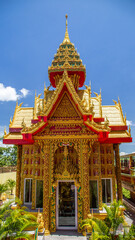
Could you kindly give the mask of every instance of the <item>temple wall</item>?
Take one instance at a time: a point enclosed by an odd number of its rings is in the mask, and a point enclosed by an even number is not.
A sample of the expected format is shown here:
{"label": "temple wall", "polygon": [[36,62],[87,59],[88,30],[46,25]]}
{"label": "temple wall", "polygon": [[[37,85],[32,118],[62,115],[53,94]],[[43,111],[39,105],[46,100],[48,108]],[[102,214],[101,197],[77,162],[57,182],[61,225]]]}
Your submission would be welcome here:
{"label": "temple wall", "polygon": [[[113,144],[101,144],[97,141],[92,142],[78,139],[73,141],[75,152],[67,150],[73,164],[74,163],[72,167],[76,165],[78,173],[78,178],[74,177],[70,180],[74,180],[77,188],[78,216],[78,231],[80,231],[82,219],[87,217],[90,212],[90,208],[97,208],[102,210],[102,201],[107,201],[108,204],[116,198],[115,183],[114,160],[114,155]],[[47,229],[49,234],[49,227],[52,232],[56,231],[56,189],[58,185],[57,180],[53,175],[57,172],[56,167],[58,164],[62,155],[58,151],[58,146],[59,140],[55,141],[50,141],[46,142],[38,140],[34,145],[25,145],[22,147],[21,168],[21,190],[20,188],[21,196],[21,200],[25,203],[26,179],[28,179],[28,184],[31,185],[32,190],[31,197],[29,200],[31,203],[31,208],[34,209],[37,207],[36,198],[36,185],[38,180],[43,182],[43,211],[45,216],[50,216],[46,223]],[[106,190],[107,188],[107,181],[109,181],[110,191],[110,196],[103,197],[102,191],[103,185]],[[91,192],[95,191],[95,186],[97,186],[97,195],[93,196]],[[95,197],[98,205],[94,205],[94,197]],[[60,180],[64,180],[64,175],[60,179]],[[47,209],[46,204],[49,204]],[[45,150],[47,145],[49,147]],[[69,176],[68,180],[71,178]]]}

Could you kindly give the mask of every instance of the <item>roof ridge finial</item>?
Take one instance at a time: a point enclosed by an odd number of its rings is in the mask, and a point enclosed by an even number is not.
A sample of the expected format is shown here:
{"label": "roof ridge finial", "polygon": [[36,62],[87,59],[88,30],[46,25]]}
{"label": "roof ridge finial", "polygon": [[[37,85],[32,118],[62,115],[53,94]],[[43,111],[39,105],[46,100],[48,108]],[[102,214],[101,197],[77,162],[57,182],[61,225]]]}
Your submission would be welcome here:
{"label": "roof ridge finial", "polygon": [[68,31],[68,26],[67,21],[68,15],[67,14],[65,15],[66,19],[66,28],[65,37],[63,41],[63,43],[68,42],[70,42]]}

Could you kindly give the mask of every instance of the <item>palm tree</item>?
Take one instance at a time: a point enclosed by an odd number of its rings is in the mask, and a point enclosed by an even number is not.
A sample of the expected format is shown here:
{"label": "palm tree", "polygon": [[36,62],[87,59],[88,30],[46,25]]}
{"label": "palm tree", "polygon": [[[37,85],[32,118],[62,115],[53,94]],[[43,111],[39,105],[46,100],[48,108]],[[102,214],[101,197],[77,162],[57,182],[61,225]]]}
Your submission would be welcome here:
{"label": "palm tree", "polygon": [[92,217],[91,219],[87,219],[83,221],[83,226],[81,227],[86,227],[89,229],[93,230],[92,233],[92,238],[94,234],[94,240],[103,239],[115,239],[116,233],[120,224],[123,223],[124,223],[124,218],[122,215],[121,201],[116,202],[116,200],[109,206],[108,207],[105,203],[103,206],[105,209],[107,213],[107,216],[105,220],[103,221],[99,219]]}
{"label": "palm tree", "polygon": [[11,195],[13,195],[13,190],[16,184],[15,180],[11,179],[8,179],[7,181],[7,185],[9,188],[11,192]]}
{"label": "palm tree", "polygon": [[106,224],[109,228],[111,231],[112,238],[113,240],[116,235],[116,231],[117,231],[120,224],[124,223],[124,218],[122,212],[123,211],[122,208],[122,203],[119,199],[118,203],[115,199],[113,203],[111,203],[110,207],[105,204],[103,206],[105,209],[107,213],[107,216],[105,220]]}
{"label": "palm tree", "polygon": [[17,208],[13,210],[11,208],[11,203],[13,203],[13,201],[8,202],[10,203],[3,204],[0,208],[0,240],[4,240],[8,235],[10,238],[10,240],[22,238],[29,240],[31,239],[31,236],[25,231],[30,227],[36,229],[38,225],[37,220],[37,218],[33,215],[26,211],[26,208],[22,207],[21,208],[21,204],[20,200],[17,200]]}
{"label": "palm tree", "polygon": [[110,230],[106,224],[105,223],[105,222],[97,218],[91,217],[93,218],[89,219],[83,220],[83,224],[82,227],[87,229],[88,232],[91,232],[92,236],[91,234],[91,239],[96,240],[102,239],[103,240],[108,240],[112,239],[111,237]]}

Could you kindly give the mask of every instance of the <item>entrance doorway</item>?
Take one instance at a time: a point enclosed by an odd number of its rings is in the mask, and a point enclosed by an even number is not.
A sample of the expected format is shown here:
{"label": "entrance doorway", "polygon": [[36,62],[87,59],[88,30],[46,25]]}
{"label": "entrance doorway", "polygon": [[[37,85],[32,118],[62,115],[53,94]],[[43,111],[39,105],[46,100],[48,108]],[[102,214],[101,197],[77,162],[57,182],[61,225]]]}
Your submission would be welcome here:
{"label": "entrance doorway", "polygon": [[77,229],[77,193],[76,188],[73,181],[60,181],[58,182],[57,193],[57,206],[56,210],[57,218],[57,229]]}

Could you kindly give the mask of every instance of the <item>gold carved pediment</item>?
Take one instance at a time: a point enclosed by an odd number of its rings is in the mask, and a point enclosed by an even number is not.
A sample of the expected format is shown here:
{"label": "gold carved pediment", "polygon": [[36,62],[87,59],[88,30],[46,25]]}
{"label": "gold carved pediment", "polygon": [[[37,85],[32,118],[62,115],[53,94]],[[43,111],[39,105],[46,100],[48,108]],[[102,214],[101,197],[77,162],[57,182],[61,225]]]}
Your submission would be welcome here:
{"label": "gold carved pediment", "polygon": [[61,98],[61,99],[57,105],[51,117],[52,120],[61,119],[66,119],[64,120],[73,119],[81,119],[81,116],[79,112],[75,106],[74,107],[73,100],[72,102],[67,92],[65,92]]}

